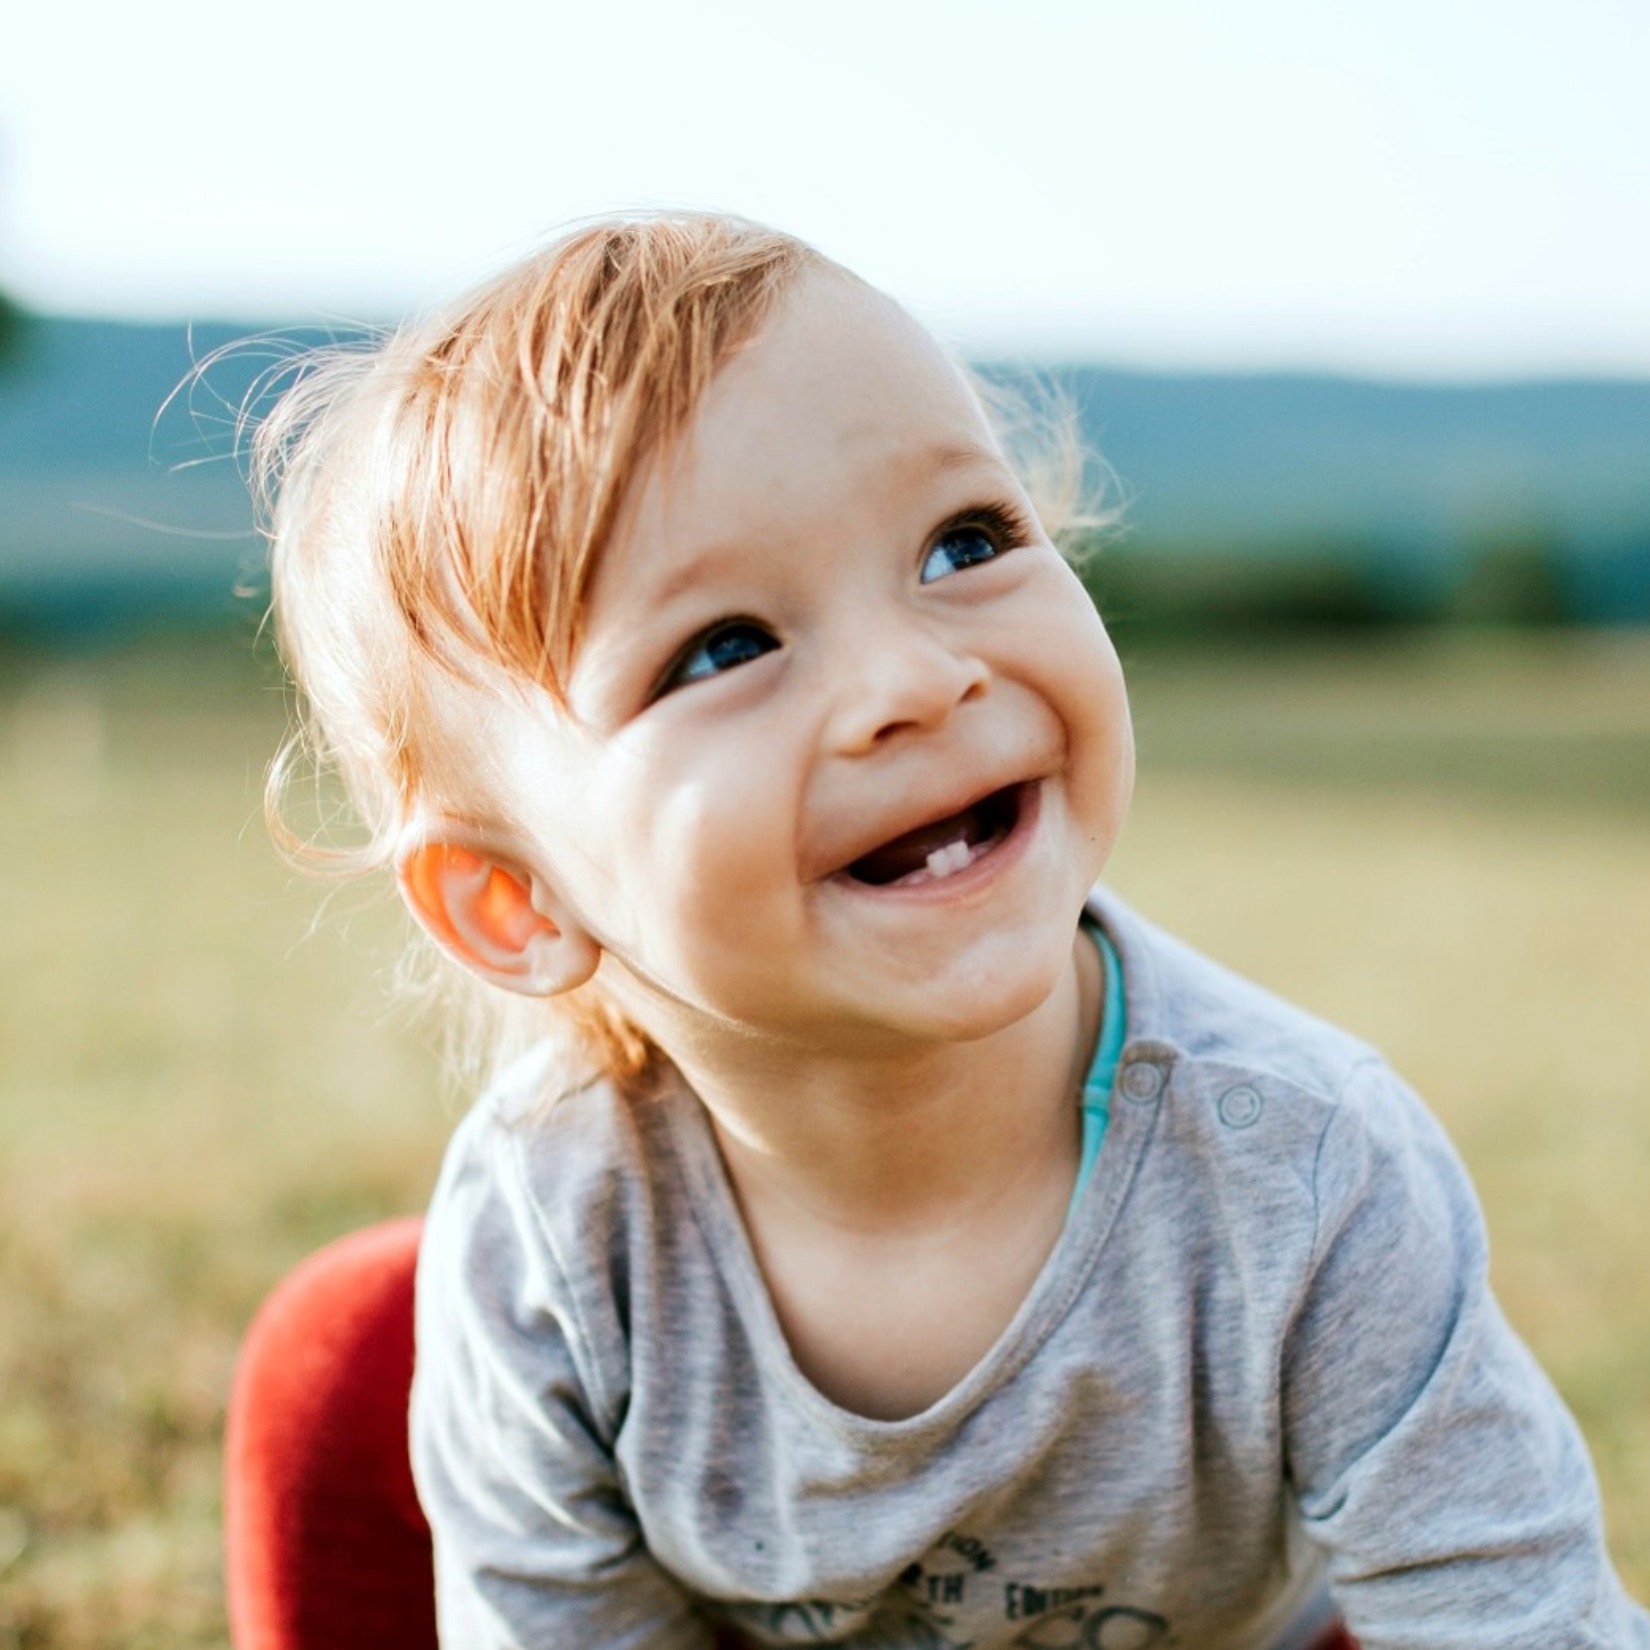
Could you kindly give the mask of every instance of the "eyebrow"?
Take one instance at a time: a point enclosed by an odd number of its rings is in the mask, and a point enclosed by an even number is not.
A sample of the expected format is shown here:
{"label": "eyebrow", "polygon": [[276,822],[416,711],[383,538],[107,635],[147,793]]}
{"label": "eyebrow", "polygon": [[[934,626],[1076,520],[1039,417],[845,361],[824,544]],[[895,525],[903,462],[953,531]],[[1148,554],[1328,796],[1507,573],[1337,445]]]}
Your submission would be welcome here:
{"label": "eyebrow", "polygon": [[714,541],[706,545],[697,547],[670,565],[659,577],[650,596],[649,605],[656,611],[666,608],[673,602],[699,585],[714,580],[721,563],[739,560],[740,547],[733,541]]}
{"label": "eyebrow", "polygon": [[957,470],[987,466],[1012,475],[1011,468],[1002,454],[989,447],[971,442],[945,442],[917,449],[902,461],[902,466],[938,475],[945,475]]}
{"label": "eyebrow", "polygon": [[[1002,479],[1014,480],[1014,469],[1000,452],[980,443],[963,440],[938,442],[895,453],[889,462],[889,469],[911,476],[942,478],[959,471],[989,469]],[[691,552],[662,575],[654,589],[651,604],[656,610],[666,607],[680,596],[714,575],[720,561],[739,559],[740,547],[734,542],[713,541]]]}

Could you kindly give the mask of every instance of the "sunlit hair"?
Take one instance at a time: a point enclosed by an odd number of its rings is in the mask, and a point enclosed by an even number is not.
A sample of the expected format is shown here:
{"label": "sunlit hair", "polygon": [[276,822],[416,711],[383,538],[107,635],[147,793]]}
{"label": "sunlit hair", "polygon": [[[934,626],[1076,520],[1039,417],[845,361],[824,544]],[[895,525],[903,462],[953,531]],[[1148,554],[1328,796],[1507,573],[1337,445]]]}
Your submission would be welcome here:
{"label": "sunlit hair", "polygon": [[[638,470],[685,429],[715,372],[748,341],[803,270],[837,268],[796,238],[732,217],[671,213],[606,220],[571,232],[450,308],[376,339],[304,355],[251,441],[255,485],[271,546],[272,606],[279,649],[300,695],[298,724],[271,769],[265,805],[277,843],[296,861],[344,874],[388,865],[418,804],[439,800],[440,773],[451,770],[454,697],[537,688],[562,705],[592,582]],[[456,1007],[475,1063],[496,1064],[555,1027],[573,1032],[598,1067],[623,1080],[639,1076],[652,1052],[594,985],[545,1005],[489,989]],[[350,843],[291,826],[288,805],[299,779],[340,776],[356,831]],[[471,989],[445,969],[443,991]],[[987,394],[1004,434],[1003,397]]]}

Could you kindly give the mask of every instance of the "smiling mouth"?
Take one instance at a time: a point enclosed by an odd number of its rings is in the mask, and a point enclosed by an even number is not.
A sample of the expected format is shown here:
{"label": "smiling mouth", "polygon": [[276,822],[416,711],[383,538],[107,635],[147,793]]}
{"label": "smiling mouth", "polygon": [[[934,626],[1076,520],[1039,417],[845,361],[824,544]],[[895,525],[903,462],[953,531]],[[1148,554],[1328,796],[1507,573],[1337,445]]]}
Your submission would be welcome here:
{"label": "smiling mouth", "polygon": [[1016,785],[996,791],[954,814],[907,831],[849,864],[844,871],[855,881],[875,887],[898,885],[912,886],[948,878],[964,870],[990,852],[1012,832],[1020,817],[1024,786]]}

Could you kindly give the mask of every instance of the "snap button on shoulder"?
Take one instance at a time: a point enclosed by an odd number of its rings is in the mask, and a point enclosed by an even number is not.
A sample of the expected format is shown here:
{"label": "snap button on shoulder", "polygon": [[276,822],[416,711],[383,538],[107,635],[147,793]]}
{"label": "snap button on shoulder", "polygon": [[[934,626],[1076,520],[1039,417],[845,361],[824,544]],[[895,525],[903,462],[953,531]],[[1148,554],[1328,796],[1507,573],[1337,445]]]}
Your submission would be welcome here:
{"label": "snap button on shoulder", "polygon": [[1148,1103],[1156,1099],[1164,1086],[1165,1074],[1160,1066],[1148,1060],[1137,1060],[1129,1063],[1122,1072],[1119,1085],[1125,1098],[1136,1103]]}
{"label": "snap button on shoulder", "polygon": [[1237,1086],[1225,1092],[1218,1102],[1218,1114],[1223,1123],[1232,1128],[1243,1129],[1250,1127],[1259,1119],[1263,1108],[1263,1099],[1256,1089],[1248,1086]]}

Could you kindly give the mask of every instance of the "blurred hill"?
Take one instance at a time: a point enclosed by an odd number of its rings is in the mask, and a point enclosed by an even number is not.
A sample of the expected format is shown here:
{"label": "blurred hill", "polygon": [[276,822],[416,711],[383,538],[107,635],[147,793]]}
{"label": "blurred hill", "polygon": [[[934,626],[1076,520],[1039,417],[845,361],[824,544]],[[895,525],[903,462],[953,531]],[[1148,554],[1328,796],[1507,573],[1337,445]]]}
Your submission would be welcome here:
{"label": "blurred hill", "polygon": [[1077,409],[1085,442],[1111,470],[1110,498],[1122,511],[1121,529],[1103,535],[1089,576],[1108,612],[1122,623],[1467,621],[1650,623],[1650,382],[1542,381],[1482,385],[1395,384],[1322,376],[1150,375],[1076,366],[1046,375]]}
{"label": "blurred hill", "polygon": [[[1153,375],[1080,366],[1043,371],[1078,411],[1084,437],[1112,469],[1125,526],[1108,534],[1089,576],[1116,622],[1140,627],[1447,619],[1650,623],[1650,382],[1596,381],[1407,386],[1328,377]],[[261,554],[234,455],[236,414],[249,389],[280,352],[255,342],[217,361],[180,392],[197,364],[257,328],[162,326],[27,316],[0,371],[0,633],[44,642],[258,612]],[[1013,369],[986,366],[986,376],[1014,380]]]}
{"label": "blurred hill", "polygon": [[238,591],[257,579],[263,551],[252,529],[247,491],[234,459],[234,423],[239,402],[270,357],[255,347],[213,369],[201,383],[187,383],[197,363],[256,329],[223,325],[194,328],[24,316],[8,360],[0,364],[0,633],[42,641],[126,632],[155,624],[200,624],[255,609]]}

